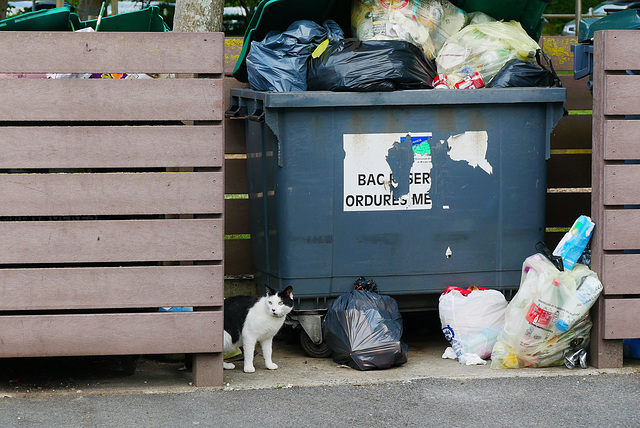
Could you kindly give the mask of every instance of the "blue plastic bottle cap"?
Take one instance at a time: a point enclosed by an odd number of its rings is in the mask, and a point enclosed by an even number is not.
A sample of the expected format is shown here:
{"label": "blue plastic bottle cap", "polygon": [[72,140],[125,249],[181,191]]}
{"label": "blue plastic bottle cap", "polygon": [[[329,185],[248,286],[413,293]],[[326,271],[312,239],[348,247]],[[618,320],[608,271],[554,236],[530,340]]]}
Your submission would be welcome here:
{"label": "blue plastic bottle cap", "polygon": [[560,332],[564,332],[567,331],[569,326],[568,325],[564,320],[560,320],[555,323],[556,327]]}

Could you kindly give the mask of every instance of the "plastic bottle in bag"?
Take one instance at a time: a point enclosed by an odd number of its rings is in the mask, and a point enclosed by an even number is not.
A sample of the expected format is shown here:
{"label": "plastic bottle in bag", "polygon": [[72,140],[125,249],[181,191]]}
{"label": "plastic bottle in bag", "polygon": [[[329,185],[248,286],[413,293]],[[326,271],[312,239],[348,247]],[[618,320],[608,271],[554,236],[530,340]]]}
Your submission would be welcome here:
{"label": "plastic bottle in bag", "polygon": [[454,85],[469,75],[479,71],[487,82],[491,80],[510,59],[517,58],[532,63],[535,59],[535,54],[539,46],[534,40],[530,38],[519,22],[515,21],[504,22],[498,21],[480,24],[468,25],[450,37],[442,47],[436,58],[438,73],[446,74]]}
{"label": "plastic bottle in bag", "polygon": [[555,328],[561,332],[565,332],[583,316],[587,313],[590,308],[598,297],[603,289],[602,283],[595,276],[584,276],[576,289],[575,299],[571,299],[564,305],[563,310],[555,324]]}
{"label": "plastic bottle in bag", "polygon": [[353,0],[351,22],[354,36],[361,41],[378,40],[401,40],[409,42],[422,49],[429,59],[433,60],[448,38],[463,28],[467,21],[467,13],[447,0],[415,0],[393,1],[369,0]]}
{"label": "plastic bottle in bag", "polygon": [[549,329],[550,325],[553,326],[559,317],[559,313],[563,303],[560,299],[559,287],[561,283],[559,279],[554,279],[552,283],[554,287],[550,287],[545,292],[534,299],[525,317],[528,322],[533,325],[544,330]]}
{"label": "plastic bottle in bag", "polygon": [[[551,333],[543,327],[544,322],[538,322],[533,314],[530,318],[537,323],[529,322],[526,315],[532,312],[534,301],[538,296],[553,279],[557,271],[550,261],[540,254],[535,254],[527,259],[523,267],[520,289],[510,302],[505,313],[505,322],[501,333],[503,340],[509,343],[511,347],[520,352],[530,347],[534,342],[548,339]],[[550,296],[545,296],[544,301],[551,301]],[[538,298],[538,303],[546,308],[544,304],[540,303]]]}
{"label": "plastic bottle in bag", "polygon": [[591,237],[595,225],[589,217],[581,215],[574,223],[569,231],[563,237],[553,252],[553,255],[562,257],[565,269],[571,270],[584,251]]}

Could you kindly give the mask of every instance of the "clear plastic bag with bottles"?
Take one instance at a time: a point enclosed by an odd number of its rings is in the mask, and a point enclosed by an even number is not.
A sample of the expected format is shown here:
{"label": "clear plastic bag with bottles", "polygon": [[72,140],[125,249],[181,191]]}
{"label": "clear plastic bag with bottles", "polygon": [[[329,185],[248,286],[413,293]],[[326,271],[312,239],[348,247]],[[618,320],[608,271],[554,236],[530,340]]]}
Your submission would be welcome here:
{"label": "clear plastic bag with bottles", "polygon": [[499,334],[491,356],[491,368],[546,367],[564,365],[566,355],[586,348],[592,324],[589,315],[589,310],[601,293],[603,288],[597,274],[584,265],[576,264],[572,270],[561,271],[547,258],[539,253],[527,258],[523,265],[520,288],[506,308],[504,325]]}

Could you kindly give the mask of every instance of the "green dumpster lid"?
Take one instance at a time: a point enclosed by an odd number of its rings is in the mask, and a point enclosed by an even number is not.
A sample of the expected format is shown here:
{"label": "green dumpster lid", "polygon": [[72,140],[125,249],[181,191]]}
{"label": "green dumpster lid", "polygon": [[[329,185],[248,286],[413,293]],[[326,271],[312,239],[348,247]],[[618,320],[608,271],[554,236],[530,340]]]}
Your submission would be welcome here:
{"label": "green dumpster lid", "polygon": [[[0,31],[62,31],[77,30],[88,27],[96,28],[97,20],[81,21],[76,13],[70,13],[68,6],[50,9],[30,12],[0,21]],[[99,28],[99,32],[166,32],[171,31],[160,14],[158,6],[152,6],[144,9],[103,17]]]}
{"label": "green dumpster lid", "polygon": [[[271,30],[282,31],[287,29],[290,24],[298,20],[307,19],[312,20],[320,24],[327,19],[335,20],[348,36],[351,31],[351,0],[262,0],[257,6],[245,33],[243,47],[233,72],[233,77],[242,82],[247,82],[246,58],[252,41],[261,41]],[[468,12],[481,11],[499,20],[515,20],[520,22],[524,30],[535,40],[539,40],[543,24],[542,14],[549,0],[450,0],[453,4]]]}
{"label": "green dumpster lid", "polygon": [[[100,32],[166,32],[170,31],[159,12],[159,6],[153,6],[142,9],[103,17],[99,29]],[[97,24],[97,20],[81,21],[81,28],[91,27],[95,29]]]}
{"label": "green dumpster lid", "polygon": [[508,21],[513,20],[519,21],[524,29],[534,40],[538,41],[540,38],[544,21],[542,15],[547,4],[553,0],[453,0],[449,0],[455,5],[469,13],[479,11],[483,12],[496,19]]}
{"label": "green dumpster lid", "polygon": [[69,7],[61,7],[52,9],[40,10],[26,13],[13,17],[5,19],[0,21],[0,31],[64,31],[68,30],[70,11]]}
{"label": "green dumpster lid", "polygon": [[602,30],[611,30],[615,29],[620,30],[631,30],[640,29],[640,10],[634,9],[627,9],[598,19],[592,20],[582,19],[580,23],[580,36],[579,43],[591,41],[593,39],[595,31]]}
{"label": "green dumpster lid", "polygon": [[327,19],[331,19],[337,22],[346,33],[350,33],[351,23],[351,1],[339,0],[262,0],[256,8],[254,13],[245,33],[243,47],[232,75],[241,82],[247,82],[246,57],[252,41],[260,41],[271,31],[285,31],[294,21],[306,19],[315,21],[320,24]]}

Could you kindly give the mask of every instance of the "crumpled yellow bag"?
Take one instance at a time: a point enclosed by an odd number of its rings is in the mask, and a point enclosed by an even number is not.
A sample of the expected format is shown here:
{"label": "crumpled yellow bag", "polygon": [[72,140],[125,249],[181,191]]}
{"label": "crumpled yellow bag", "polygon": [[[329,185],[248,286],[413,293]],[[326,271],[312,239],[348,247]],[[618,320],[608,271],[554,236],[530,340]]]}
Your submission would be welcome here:
{"label": "crumpled yellow bag", "polygon": [[484,23],[468,25],[448,39],[436,57],[437,70],[439,74],[446,74],[452,85],[477,72],[481,74],[486,85],[509,60],[516,58],[533,63],[535,59],[535,54],[540,46],[531,38],[517,21],[496,21]]}

